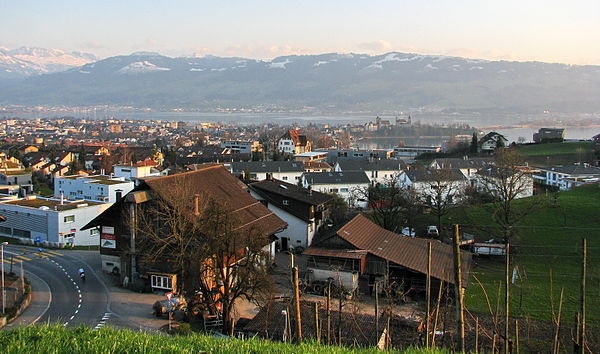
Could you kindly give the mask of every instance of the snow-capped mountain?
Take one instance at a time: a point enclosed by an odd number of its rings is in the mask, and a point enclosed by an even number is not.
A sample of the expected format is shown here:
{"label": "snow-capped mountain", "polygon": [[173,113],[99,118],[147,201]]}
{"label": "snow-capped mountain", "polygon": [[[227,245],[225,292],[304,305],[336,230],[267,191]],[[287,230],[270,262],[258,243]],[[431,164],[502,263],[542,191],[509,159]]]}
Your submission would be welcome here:
{"label": "snow-capped mountain", "polygon": [[[164,108],[177,107],[204,108],[276,105],[293,108],[311,106],[334,110],[377,110],[446,109],[515,112],[539,112],[544,110],[574,112],[600,112],[600,66],[581,66],[535,62],[493,61],[395,52],[378,55],[328,53],[316,55],[296,55],[279,57],[268,61],[243,58],[203,57],[168,57],[157,53],[139,52],[128,55],[111,57],[60,72],[33,77],[0,90],[0,103],[29,104],[109,104]],[[6,56],[14,67],[20,68],[20,63],[38,64],[13,56]],[[29,70],[29,65],[20,69]]]}
{"label": "snow-capped mountain", "polygon": [[22,47],[11,50],[5,47],[0,47],[0,78],[6,78],[17,79],[29,76],[63,71],[74,67],[78,67],[97,60],[93,54],[77,52],[68,52],[57,49],[49,49],[34,47]]}

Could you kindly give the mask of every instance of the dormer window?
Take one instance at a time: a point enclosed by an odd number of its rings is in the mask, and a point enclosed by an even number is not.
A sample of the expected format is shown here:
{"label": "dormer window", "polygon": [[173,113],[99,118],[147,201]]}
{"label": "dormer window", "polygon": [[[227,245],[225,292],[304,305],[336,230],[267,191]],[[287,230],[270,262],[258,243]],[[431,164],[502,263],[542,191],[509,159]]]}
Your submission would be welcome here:
{"label": "dormer window", "polygon": [[289,200],[283,200],[283,205],[289,206],[290,205]]}

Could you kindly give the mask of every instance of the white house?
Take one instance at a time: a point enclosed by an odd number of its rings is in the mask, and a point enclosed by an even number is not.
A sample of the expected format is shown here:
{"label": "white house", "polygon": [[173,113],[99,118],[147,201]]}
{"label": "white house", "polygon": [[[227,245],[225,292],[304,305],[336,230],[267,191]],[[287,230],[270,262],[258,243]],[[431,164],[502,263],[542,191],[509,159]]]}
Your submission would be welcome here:
{"label": "white house", "polygon": [[533,177],[540,183],[549,186],[557,187],[560,190],[567,190],[582,184],[596,182],[600,181],[600,168],[588,165],[584,163],[567,166],[551,166],[538,168],[540,172]]}
{"label": "white house", "polygon": [[328,216],[328,211],[326,203],[333,198],[329,195],[308,189],[292,184],[276,180],[265,180],[260,182],[256,182],[249,185],[249,189],[252,196],[261,201],[270,210],[276,215],[287,223],[289,227],[277,234],[279,249],[283,250],[287,250],[292,248],[296,251],[302,251],[310,246],[315,235],[320,227],[324,224],[325,220]]}
{"label": "white house", "polygon": [[298,161],[253,161],[249,162],[233,162],[225,165],[234,176],[243,176],[245,179],[259,181],[271,178],[291,183],[297,183],[300,181],[304,168],[303,163]]}
{"label": "white house", "polygon": [[65,176],[56,178],[54,182],[54,196],[58,198],[62,194],[66,199],[73,200],[79,200],[83,199],[93,201],[114,203],[134,188],[134,182],[128,181],[123,177],[118,178],[104,175],[99,175],[85,176],[73,175],[71,176]]}
{"label": "white house", "polygon": [[262,146],[259,141],[250,141],[232,140],[227,141],[221,141],[221,148],[226,148],[231,150],[235,153],[242,153],[251,155],[254,152],[258,152],[262,151]]}
{"label": "white house", "polygon": [[394,157],[398,158],[407,159],[412,159],[419,155],[426,153],[437,153],[441,152],[441,146],[402,146],[394,148]]}
{"label": "white house", "polygon": [[495,151],[499,146],[506,147],[508,142],[508,141],[503,135],[496,132],[490,132],[481,138],[478,142],[478,147],[479,151],[491,153]]}
{"label": "white house", "polygon": [[434,198],[437,194],[436,188],[441,188],[444,198],[448,198],[451,203],[456,203],[462,198],[464,189],[470,184],[467,179],[459,169],[411,169],[402,172],[398,179],[399,186],[411,187],[417,193],[425,198]]}
{"label": "white house", "polygon": [[354,171],[352,172],[324,172],[304,173],[302,176],[302,184],[304,188],[311,188],[312,190],[319,191],[323,193],[336,193],[346,200],[350,206],[367,207],[367,201],[360,198],[358,190],[370,187],[370,180],[364,171]]}
{"label": "white house", "polygon": [[366,173],[372,185],[379,184],[385,184],[390,182],[390,180],[396,178],[406,167],[406,163],[401,160],[340,160],[335,163],[334,170],[336,172],[353,172],[362,171]]}
{"label": "white house", "polygon": [[299,130],[289,130],[278,140],[277,147],[280,152],[291,154],[300,154],[312,151],[312,144],[305,135],[301,134]]}
{"label": "white house", "polygon": [[123,178],[129,181],[136,181],[141,178],[150,177],[156,177],[161,175],[159,170],[157,168],[158,164],[154,161],[149,159],[150,160],[141,161],[136,163],[132,163],[124,165],[114,165],[114,177],[119,178]]}
{"label": "white house", "polygon": [[478,171],[473,180],[474,186],[480,190],[491,194],[498,197],[505,195],[510,197],[509,199],[515,199],[533,196],[534,186],[532,175],[524,170],[500,169],[493,167],[487,167]]}
{"label": "white house", "polygon": [[429,168],[436,169],[447,169],[456,168],[460,170],[466,178],[471,179],[483,168],[492,166],[493,162],[492,158],[470,158],[466,156],[462,158],[439,158],[435,159],[430,163]]}
{"label": "white house", "polygon": [[74,243],[74,245],[99,245],[99,233],[95,230],[81,230],[82,227],[101,213],[111,205],[110,203],[101,203],[81,200],[75,201],[64,201],[33,196],[28,196],[24,198],[5,198],[0,201],[0,214],[7,219],[0,224],[0,235],[16,238],[20,238],[58,243]]}

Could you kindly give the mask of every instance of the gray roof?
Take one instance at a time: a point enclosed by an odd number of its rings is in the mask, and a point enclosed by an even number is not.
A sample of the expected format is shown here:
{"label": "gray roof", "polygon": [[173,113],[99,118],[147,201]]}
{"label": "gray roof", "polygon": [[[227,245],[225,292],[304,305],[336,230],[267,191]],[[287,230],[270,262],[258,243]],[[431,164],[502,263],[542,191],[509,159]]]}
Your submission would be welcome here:
{"label": "gray roof", "polygon": [[463,181],[468,180],[459,169],[454,168],[452,169],[413,169],[406,171],[406,174],[412,182],[430,182],[435,181],[438,179],[445,181]]}
{"label": "gray roof", "polygon": [[304,167],[302,162],[294,161],[253,161],[249,162],[231,162],[231,169],[233,174],[239,174],[245,171],[253,173],[274,172],[304,172]]}
{"label": "gray roof", "polygon": [[371,182],[365,172],[359,171],[353,171],[351,172],[324,172],[304,173],[303,177],[304,176],[309,184],[368,184]]}
{"label": "gray roof", "polygon": [[399,171],[406,168],[406,163],[401,160],[396,160],[386,159],[369,161],[369,160],[352,159],[350,160],[341,160],[337,162],[341,170],[345,172],[356,171],[364,171],[387,170],[395,170]]}
{"label": "gray roof", "polygon": [[263,181],[252,183],[248,186],[252,189],[258,192],[264,192],[271,193],[283,196],[293,200],[297,200],[312,205],[317,205],[324,204],[333,198],[330,195],[314,191],[292,184],[277,180],[263,180]]}
{"label": "gray roof", "polygon": [[439,168],[447,168],[470,169],[479,169],[493,164],[492,158],[438,158],[433,161],[432,165],[435,163],[441,167]]}
{"label": "gray roof", "polygon": [[585,176],[590,175],[600,175],[600,167],[590,166],[586,164],[580,164],[582,165],[558,166],[539,167],[540,170],[556,172],[562,174],[567,174],[573,176],[577,176],[581,175]]}

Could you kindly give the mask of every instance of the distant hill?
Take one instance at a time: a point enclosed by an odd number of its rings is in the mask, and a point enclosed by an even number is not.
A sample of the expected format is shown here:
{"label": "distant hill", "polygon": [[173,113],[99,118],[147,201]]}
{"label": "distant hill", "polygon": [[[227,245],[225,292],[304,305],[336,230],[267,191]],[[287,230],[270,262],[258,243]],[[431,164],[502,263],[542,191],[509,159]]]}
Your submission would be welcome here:
{"label": "distant hill", "polygon": [[547,110],[558,112],[600,112],[600,66],[580,66],[534,62],[516,62],[476,60],[454,57],[420,55],[394,52],[375,56],[359,54],[328,54],[279,57],[269,61],[240,58],[204,57],[169,57],[153,53],[137,53],[109,58],[51,74],[31,76],[24,80],[5,82],[0,89],[0,104],[23,104],[84,105],[107,104],[162,108],[189,108],[212,109],[219,107],[250,107],[274,105],[286,108],[315,107],[322,110],[343,111],[351,110],[378,111],[386,109],[405,111],[421,109],[434,110],[467,110],[505,112],[540,112]]}

